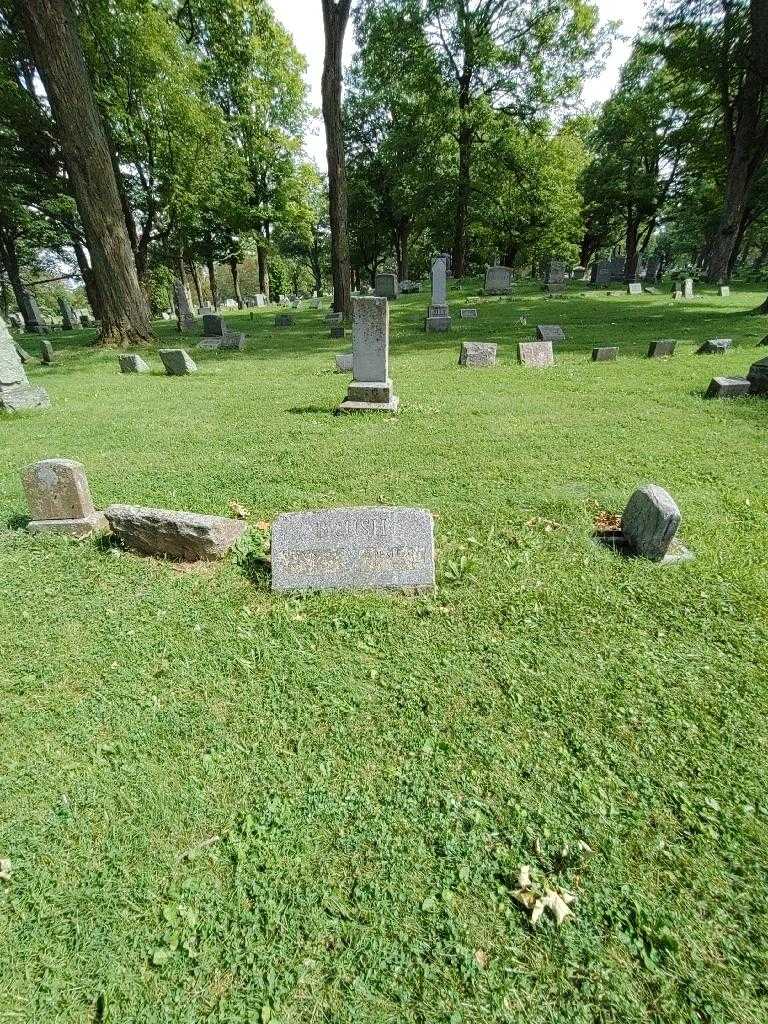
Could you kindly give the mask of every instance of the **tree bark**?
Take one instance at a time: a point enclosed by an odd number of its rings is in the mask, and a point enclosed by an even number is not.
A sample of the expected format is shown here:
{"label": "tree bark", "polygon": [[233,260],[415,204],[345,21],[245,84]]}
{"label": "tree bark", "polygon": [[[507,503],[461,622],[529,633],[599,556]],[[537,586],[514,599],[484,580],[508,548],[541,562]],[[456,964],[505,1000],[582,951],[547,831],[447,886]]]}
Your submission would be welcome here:
{"label": "tree bark", "polygon": [[637,279],[637,273],[639,253],[638,250],[638,225],[637,220],[630,214],[627,219],[626,234],[626,258],[624,279],[625,283],[635,282]]}
{"label": "tree bark", "polygon": [[411,224],[407,221],[401,221],[397,226],[395,234],[398,280],[403,281],[410,280],[409,238],[410,240]]}
{"label": "tree bark", "polygon": [[85,248],[79,239],[71,235],[73,247],[85,290],[87,299],[95,319],[102,320],[100,296],[95,282],[92,268]]}
{"label": "tree bark", "polygon": [[459,146],[459,158],[452,268],[454,278],[461,278],[465,274],[467,230],[471,189],[471,167],[473,132],[469,119],[470,99],[469,88],[472,72],[465,71],[459,82],[459,112],[460,122],[458,142]]}
{"label": "tree bark", "polygon": [[235,297],[239,309],[243,309],[244,305],[240,288],[239,279],[238,261],[236,256],[232,255],[229,259],[229,263]]}
{"label": "tree bark", "polygon": [[268,257],[267,246],[260,240],[257,244],[257,248],[259,268],[259,284],[260,292],[265,295],[268,302],[270,298],[270,283]]}
{"label": "tree bark", "polygon": [[20,274],[16,248],[16,241],[12,232],[0,227],[0,259],[11,287],[18,308],[24,318],[25,326],[29,326],[25,305],[23,301],[24,289]]}
{"label": "tree bark", "polygon": [[219,304],[218,297],[218,288],[215,275],[215,267],[213,241],[211,232],[207,231],[205,235],[205,264],[208,276],[210,292],[211,292],[211,302],[214,309],[218,309]]}
{"label": "tree bark", "polygon": [[193,259],[189,257],[187,264],[193,283],[197,300],[198,307],[203,306],[203,298],[197,265]]}
{"label": "tree bark", "polygon": [[20,0],[20,7],[28,40],[53,113],[90,253],[101,305],[101,343],[125,346],[147,343],[152,335],[148,306],[140,287],[105,132],[97,107],[71,8],[64,0]]}
{"label": "tree bark", "polygon": [[325,126],[329,185],[329,203],[331,238],[331,258],[334,293],[334,311],[342,313],[345,318],[351,316],[351,270],[347,226],[347,190],[341,98],[343,42],[352,0],[322,0],[325,35],[325,49],[322,79],[322,112]]}

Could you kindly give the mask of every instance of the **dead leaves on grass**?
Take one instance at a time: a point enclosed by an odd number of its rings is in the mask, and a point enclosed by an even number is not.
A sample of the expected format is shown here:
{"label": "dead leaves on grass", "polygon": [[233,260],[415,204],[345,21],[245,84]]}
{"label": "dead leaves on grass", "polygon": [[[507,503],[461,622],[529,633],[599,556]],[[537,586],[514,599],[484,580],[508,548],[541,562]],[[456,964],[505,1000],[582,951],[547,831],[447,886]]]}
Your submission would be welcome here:
{"label": "dead leaves on grass", "polygon": [[518,888],[512,892],[512,896],[516,903],[529,913],[529,919],[532,926],[537,924],[547,910],[554,919],[559,927],[567,918],[573,914],[569,906],[576,901],[576,896],[568,891],[547,888],[541,889],[535,885],[531,878],[531,870],[529,865],[521,865],[518,875]]}
{"label": "dead leaves on grass", "polygon": [[0,859],[0,881],[10,881],[12,873],[12,865],[10,859],[4,858],[6,859]]}

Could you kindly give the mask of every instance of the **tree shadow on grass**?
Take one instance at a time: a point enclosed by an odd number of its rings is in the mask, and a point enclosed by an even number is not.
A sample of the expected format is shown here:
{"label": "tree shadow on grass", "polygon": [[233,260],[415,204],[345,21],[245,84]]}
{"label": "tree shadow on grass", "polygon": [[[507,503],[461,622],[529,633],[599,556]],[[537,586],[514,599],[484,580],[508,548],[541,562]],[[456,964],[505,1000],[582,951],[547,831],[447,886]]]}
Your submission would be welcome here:
{"label": "tree shadow on grass", "polygon": [[291,414],[299,415],[306,414],[332,414],[335,410],[334,406],[327,407],[329,406],[307,405],[309,406],[295,407],[286,410]]}

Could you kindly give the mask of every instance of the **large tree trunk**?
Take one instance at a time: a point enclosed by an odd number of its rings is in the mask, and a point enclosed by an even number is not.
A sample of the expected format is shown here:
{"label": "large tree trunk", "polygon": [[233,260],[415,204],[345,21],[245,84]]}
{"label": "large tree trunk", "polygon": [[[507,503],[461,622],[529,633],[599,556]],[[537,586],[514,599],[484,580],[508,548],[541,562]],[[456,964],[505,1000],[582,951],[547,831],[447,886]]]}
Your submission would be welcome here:
{"label": "large tree trunk", "polygon": [[232,255],[229,259],[229,263],[235,296],[239,309],[243,309],[244,305],[240,289],[239,278],[238,261],[236,256]]}
{"label": "large tree trunk", "polygon": [[459,133],[458,140],[459,158],[452,267],[453,278],[461,278],[465,274],[467,231],[471,190],[471,166],[473,139],[473,130],[469,119],[470,111],[470,87],[473,70],[467,66],[459,80]]}
{"label": "large tree trunk", "polygon": [[266,296],[268,302],[270,298],[270,281],[269,272],[268,253],[266,244],[258,240],[257,244],[259,280],[259,286],[260,292]]}
{"label": "large tree trunk", "polygon": [[187,263],[193,283],[197,300],[198,307],[203,306],[203,298],[200,280],[197,265],[193,258],[189,258]]}
{"label": "large tree trunk", "polygon": [[215,270],[214,251],[212,238],[212,234],[209,230],[205,236],[205,264],[207,271],[212,305],[214,309],[218,309],[219,304],[218,297],[218,288],[215,276]]}
{"label": "large tree trunk", "polygon": [[24,318],[25,326],[29,326],[25,304],[23,301],[24,289],[20,274],[15,242],[15,238],[12,232],[0,228],[0,259],[11,287],[18,308]]}
{"label": "large tree trunk", "polygon": [[341,99],[343,42],[352,0],[322,0],[325,34],[325,50],[322,80],[322,108],[326,134],[328,174],[329,178],[329,204],[331,235],[331,257],[334,292],[334,310],[349,318],[351,311],[351,269],[347,229],[347,191]]}
{"label": "large tree trunk", "polygon": [[107,141],[92,89],[71,7],[65,0],[20,0],[20,7],[29,43],[51,106],[92,260],[92,266],[101,302],[101,342],[126,346],[147,343],[152,334],[147,303],[140,287]]}
{"label": "large tree trunk", "polygon": [[100,297],[89,258],[84,246],[80,240],[71,234],[73,247],[88,301],[95,319],[102,320]]}
{"label": "large tree trunk", "polygon": [[409,243],[411,228],[410,222],[406,221],[398,224],[395,235],[397,262],[398,281],[404,281],[410,279]]}
{"label": "large tree trunk", "polygon": [[638,250],[638,224],[631,214],[628,215],[626,230],[626,253],[625,272],[624,277],[625,283],[634,282],[638,279],[637,274],[639,253]]}

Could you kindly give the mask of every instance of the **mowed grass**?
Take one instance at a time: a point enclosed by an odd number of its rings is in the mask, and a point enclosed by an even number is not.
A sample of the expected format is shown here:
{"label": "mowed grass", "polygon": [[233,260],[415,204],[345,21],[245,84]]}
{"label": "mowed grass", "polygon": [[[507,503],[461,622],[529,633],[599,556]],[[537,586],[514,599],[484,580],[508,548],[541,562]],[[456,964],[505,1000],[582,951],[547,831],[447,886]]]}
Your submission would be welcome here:
{"label": "mowed grass", "polygon": [[[0,421],[0,717],[0,857],[12,860],[12,878],[0,882],[0,1022],[467,1024],[471,1022],[764,1022],[768,1017],[767,619],[768,404],[758,399],[704,403],[701,394],[714,374],[741,375],[759,357],[767,319],[748,314],[765,296],[741,291],[673,305],[669,296],[579,293],[555,301],[524,285],[508,300],[479,298],[477,282],[449,295],[455,319],[451,335],[422,334],[427,292],[392,304],[391,373],[403,407],[399,417],[333,417],[348,378],[332,373],[334,341],[316,311],[301,311],[295,329],[274,329],[272,309],[228,318],[250,336],[243,354],[199,353],[168,324],[158,325],[158,343],[187,346],[200,366],[196,377],[168,379],[151,351],[152,376],[120,376],[115,352],[89,348],[89,333],[54,337],[57,364],[29,372],[52,396],[50,411]],[[424,506],[436,516],[439,588],[434,596],[335,594],[277,597],[245,556],[199,571],[21,530],[23,465],[53,455],[83,461],[98,505],[121,501],[227,515],[230,500],[248,507],[255,525],[288,510],[377,503]],[[597,510],[620,513],[634,487],[651,480],[669,489],[683,510],[682,538],[697,560],[668,569],[615,556],[589,539]],[[573,919],[531,925],[512,897],[520,864],[530,864],[535,879],[576,892]],[[562,323],[569,336],[545,371],[517,367],[514,347],[541,323]],[[497,340],[501,365],[485,371],[457,367],[460,340]],[[696,356],[698,342],[726,335],[736,346],[727,356]],[[672,360],[643,359],[649,340],[679,338]],[[596,344],[619,344],[619,362],[592,365],[588,352]],[[461,302],[478,305],[478,321],[458,320]]]}

